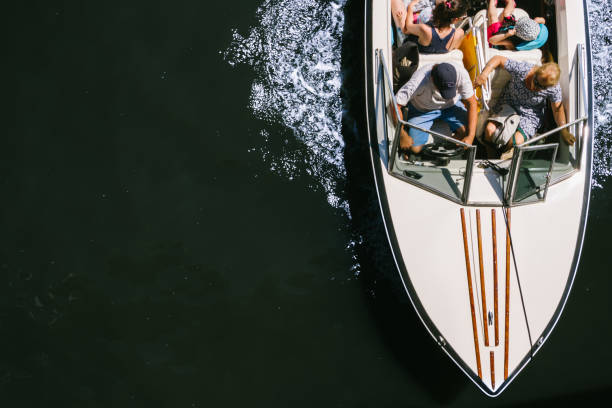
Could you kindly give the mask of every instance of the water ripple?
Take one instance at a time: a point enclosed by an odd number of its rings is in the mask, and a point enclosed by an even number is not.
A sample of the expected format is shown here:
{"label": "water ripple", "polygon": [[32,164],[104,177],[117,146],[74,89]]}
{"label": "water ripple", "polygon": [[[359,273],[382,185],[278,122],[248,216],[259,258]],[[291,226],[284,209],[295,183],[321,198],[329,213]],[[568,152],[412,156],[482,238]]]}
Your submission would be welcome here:
{"label": "water ripple", "polygon": [[256,77],[251,87],[250,107],[256,117],[270,124],[281,124],[288,128],[300,145],[295,147],[291,141],[284,141],[289,147],[279,152],[272,145],[278,142],[276,133],[272,144],[270,131],[261,131],[262,138],[267,143],[260,152],[272,171],[291,179],[305,175],[309,176],[317,183],[311,188],[323,190],[332,206],[348,211],[348,204],[340,192],[346,177],[343,161],[344,142],[341,133],[342,108],[340,94],[341,83],[340,72],[341,41],[344,24],[343,8],[346,0],[329,1],[313,0],[267,0],[257,10],[258,24],[244,36],[234,29],[233,39],[228,49],[223,52],[224,58],[231,66],[245,64],[253,67]]}
{"label": "water ripple", "polygon": [[590,0],[589,5],[590,28],[598,27],[591,32],[594,102],[594,122],[595,130],[593,180],[593,187],[601,187],[608,177],[612,176],[612,123],[610,119],[612,115],[612,89],[609,85],[612,81],[612,72],[609,67],[612,50],[612,4],[607,0]]}

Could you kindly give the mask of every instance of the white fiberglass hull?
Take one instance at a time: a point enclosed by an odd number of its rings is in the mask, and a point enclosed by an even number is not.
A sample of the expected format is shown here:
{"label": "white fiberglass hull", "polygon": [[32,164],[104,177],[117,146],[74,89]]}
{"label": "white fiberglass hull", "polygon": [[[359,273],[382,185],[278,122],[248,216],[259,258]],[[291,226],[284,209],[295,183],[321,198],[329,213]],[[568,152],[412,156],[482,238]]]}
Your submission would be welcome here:
{"label": "white fiberglass hull", "polygon": [[[544,202],[510,208],[509,225],[512,247],[508,244],[504,207],[493,205],[462,205],[393,176],[388,170],[385,140],[390,132],[377,86],[380,74],[378,52],[383,53],[385,61],[391,61],[390,5],[388,0],[366,1],[366,92],[372,162],[381,208],[394,258],[408,294],[427,330],[454,362],[489,396],[498,396],[524,367],[549,336],[560,316],[569,294],[579,261],[587,217],[591,179],[592,147],[592,112],[588,102],[589,121],[581,142],[579,168],[565,180],[550,186]],[[557,1],[558,62],[563,72],[569,72],[578,44],[586,44],[587,100],[591,100],[589,47],[585,5],[581,2]],[[475,168],[471,194],[477,194],[488,186],[486,170]],[[569,101],[574,90],[561,80],[565,99]],[[567,23],[571,21],[584,21],[584,25]],[[570,113],[577,108],[566,106]]]}

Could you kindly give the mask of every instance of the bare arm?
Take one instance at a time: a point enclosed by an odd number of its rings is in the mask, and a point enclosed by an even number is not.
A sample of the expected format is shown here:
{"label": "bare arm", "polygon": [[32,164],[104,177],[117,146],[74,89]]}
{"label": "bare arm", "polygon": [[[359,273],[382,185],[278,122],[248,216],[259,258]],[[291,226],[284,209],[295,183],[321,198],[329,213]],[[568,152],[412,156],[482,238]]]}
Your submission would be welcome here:
{"label": "bare arm", "polygon": [[534,18],[534,21],[539,24],[546,24],[546,22],[545,18],[541,17],[538,17]]}
{"label": "bare arm", "polygon": [[414,13],[413,8],[415,4],[418,0],[412,0],[410,4],[408,5],[407,10],[407,14],[404,27],[404,33],[409,34],[413,34],[408,30],[412,30],[415,24],[413,24],[414,18]]}
{"label": "bare arm", "polygon": [[504,67],[508,59],[505,57],[497,55],[493,57],[486,65],[481,74],[477,76],[474,82],[475,87],[480,86],[485,84],[488,77],[493,70],[500,66]]}
{"label": "bare arm", "polygon": [[465,33],[463,29],[458,28],[455,32],[453,39],[450,45],[449,50],[453,50],[459,48],[459,47],[465,36]]}
{"label": "bare arm", "polygon": [[[412,138],[409,134],[405,126],[401,124],[398,124],[398,118],[396,115],[396,109],[392,109],[392,116],[395,124],[400,127],[400,149],[406,151],[412,147],[414,143]],[[399,120],[401,121],[403,120],[402,107],[401,105],[397,104],[397,115],[399,115]],[[393,108],[393,104],[391,104],[389,108]]]}
{"label": "bare arm", "polygon": [[391,10],[392,16],[396,26],[397,27],[403,30],[405,24],[406,14],[406,9],[402,0],[391,0]]}
{"label": "bare arm", "polygon": [[[402,107],[402,106],[398,104],[395,105],[392,103],[389,104],[389,109],[391,112],[392,119],[394,124],[397,124],[399,119],[399,121],[403,120]],[[398,117],[399,114],[399,118]]]}
{"label": "bare arm", "polygon": [[412,34],[417,36],[421,39],[426,39],[427,37],[429,27],[424,24],[414,24],[414,17],[413,6],[420,0],[412,0],[412,2],[408,5],[404,28],[403,29],[404,34]]}
{"label": "bare arm", "polygon": [[466,143],[471,145],[473,143],[476,131],[478,114],[477,111],[478,104],[475,95],[472,95],[470,98],[462,100],[463,104],[467,107],[468,114],[467,135],[465,137],[462,141]]}
{"label": "bare arm", "polygon": [[496,34],[494,35],[489,38],[489,43],[493,45],[506,45],[505,43],[507,39],[515,35],[516,31],[515,29],[510,29],[512,30],[508,30],[506,33]]}
{"label": "bare arm", "polygon": [[[558,126],[562,126],[566,124],[566,117],[564,107],[562,102],[551,102],[553,116],[555,121]],[[573,145],[576,139],[574,135],[569,132],[567,128],[561,130],[560,134],[564,141],[569,145]]]}
{"label": "bare arm", "polygon": [[421,68],[416,71],[412,76],[409,81],[400,88],[396,94],[396,101],[400,106],[404,106],[408,104],[412,96],[419,86],[423,80],[430,69],[425,68]]}

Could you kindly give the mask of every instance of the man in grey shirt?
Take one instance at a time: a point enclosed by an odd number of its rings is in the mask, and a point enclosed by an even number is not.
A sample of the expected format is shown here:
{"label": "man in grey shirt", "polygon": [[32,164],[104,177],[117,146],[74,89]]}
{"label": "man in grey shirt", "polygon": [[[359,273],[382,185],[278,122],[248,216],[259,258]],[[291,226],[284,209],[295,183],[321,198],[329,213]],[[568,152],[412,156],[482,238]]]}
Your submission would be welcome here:
{"label": "man in grey shirt", "polygon": [[[453,62],[423,67],[416,71],[411,78],[397,93],[396,98],[401,117],[406,116],[406,121],[429,131],[436,119],[441,119],[447,122],[455,137],[463,142],[471,145],[474,140],[477,122],[477,102],[469,75],[461,64]],[[415,153],[419,153],[428,139],[428,133],[412,128],[407,133],[404,126],[400,134],[400,149],[405,152],[410,150]]]}

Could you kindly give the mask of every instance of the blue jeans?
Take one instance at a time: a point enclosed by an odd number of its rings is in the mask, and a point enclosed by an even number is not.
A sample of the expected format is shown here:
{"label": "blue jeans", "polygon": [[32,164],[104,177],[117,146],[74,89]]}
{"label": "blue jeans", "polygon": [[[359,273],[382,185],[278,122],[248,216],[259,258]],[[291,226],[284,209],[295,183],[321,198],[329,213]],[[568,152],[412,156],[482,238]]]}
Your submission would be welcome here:
{"label": "blue jeans", "polygon": [[[406,106],[407,110],[407,122],[428,130],[430,129],[436,119],[442,119],[448,124],[452,132],[467,124],[467,110],[459,100],[455,105],[445,109],[422,112],[418,110],[410,103]],[[409,134],[413,140],[413,146],[419,146],[425,144],[430,134],[410,127]]]}

